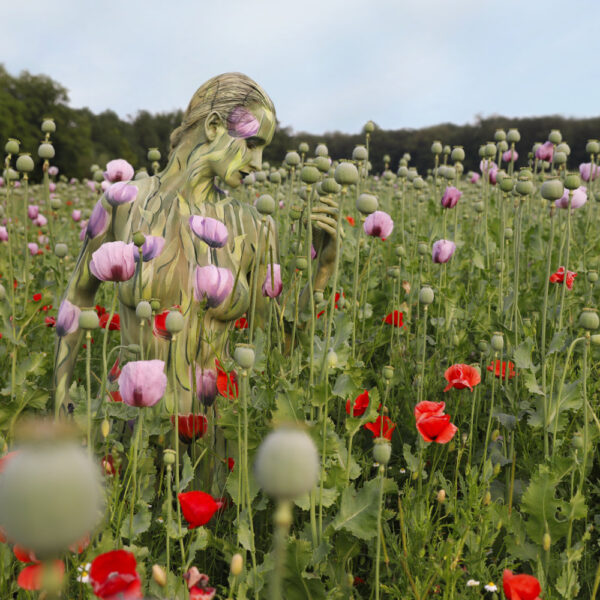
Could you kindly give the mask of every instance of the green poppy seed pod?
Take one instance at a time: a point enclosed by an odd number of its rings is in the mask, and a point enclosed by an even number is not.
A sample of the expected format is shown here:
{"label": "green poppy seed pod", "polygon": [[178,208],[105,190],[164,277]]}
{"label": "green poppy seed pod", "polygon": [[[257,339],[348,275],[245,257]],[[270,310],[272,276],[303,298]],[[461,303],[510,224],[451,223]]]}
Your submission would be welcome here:
{"label": "green poppy seed pod", "polygon": [[491,338],[490,342],[492,349],[496,352],[500,352],[503,350],[504,346],[503,334],[500,332],[494,332]]}
{"label": "green poppy seed pod", "polygon": [[138,231],[134,233],[132,240],[134,244],[137,248],[139,248],[143,246],[146,240],[146,238],[144,234]]}
{"label": "green poppy seed pod", "polygon": [[230,566],[230,570],[231,574],[235,577],[239,576],[242,572],[243,568],[243,558],[241,554],[237,553],[232,556]]}
{"label": "green poppy seed pod", "polygon": [[2,301],[6,299],[6,291],[5,287],[1,284],[0,285],[0,301]]}
{"label": "green poppy seed pod", "polygon": [[178,310],[169,311],[165,321],[165,327],[168,332],[172,334],[177,334],[183,329],[184,325],[184,317]]}
{"label": "green poppy seed pod", "polygon": [[374,121],[368,120],[364,127],[364,132],[369,134],[373,132],[375,129],[375,124],[372,122]]}
{"label": "green poppy seed pod", "polygon": [[554,163],[558,165],[566,164],[567,160],[567,155],[565,152],[559,151],[555,151],[554,154]]}
{"label": "green poppy seed pod", "polygon": [[55,132],[56,130],[56,125],[53,119],[51,118],[44,118],[41,125],[41,132],[50,134]]}
{"label": "green poppy seed pod", "polygon": [[318,305],[322,303],[324,299],[324,295],[323,290],[317,289],[315,289],[313,295],[314,301],[316,305]]}
{"label": "green poppy seed pod", "polygon": [[93,180],[99,183],[103,182],[104,180],[103,170],[99,169],[95,171],[94,172],[92,176]]}
{"label": "green poppy seed pod", "polygon": [[502,129],[496,129],[494,136],[494,139],[496,142],[505,141],[507,136],[506,137],[506,132]]}
{"label": "green poppy seed pod", "polygon": [[454,167],[448,166],[445,169],[444,176],[446,179],[451,180],[455,179],[456,175],[456,170]]}
{"label": "green poppy seed pod", "polygon": [[497,148],[499,152],[504,153],[507,149],[508,151],[509,146],[507,142],[503,140],[497,143]]}
{"label": "green poppy seed pod", "polygon": [[157,312],[160,310],[161,306],[160,301],[154,299],[150,301],[151,308],[153,312]]}
{"label": "green poppy seed pod", "polygon": [[327,157],[329,153],[327,146],[323,143],[321,143],[316,146],[315,151],[315,157]]}
{"label": "green poppy seed pod", "polygon": [[165,449],[163,452],[163,462],[167,465],[172,465],[175,463],[176,455],[175,451],[171,449]]}
{"label": "green poppy seed pod", "polygon": [[263,171],[268,172],[270,169],[270,164],[268,161],[264,161],[262,164],[262,167],[261,167]]}
{"label": "green poppy seed pod", "polygon": [[352,163],[348,162],[342,162],[336,167],[334,175],[336,182],[342,185],[349,185],[357,183],[359,177],[357,168]]}
{"label": "green poppy seed pod", "polygon": [[24,443],[11,458],[0,477],[0,525],[9,539],[35,553],[38,559],[53,557],[66,551],[69,547],[91,533],[101,519],[103,511],[103,495],[99,474],[96,466],[88,453],[75,442],[43,439]]}
{"label": "green poppy seed pod", "polygon": [[92,174],[93,175],[96,171],[100,170],[100,166],[94,163],[90,167],[90,171]]}
{"label": "green poppy seed pod", "polygon": [[136,317],[140,320],[149,320],[152,316],[152,309],[151,305],[148,301],[142,300],[137,304],[136,309]]}
{"label": "green poppy seed pod", "polygon": [[600,345],[600,334],[593,334],[595,335],[591,335],[591,343],[595,345]]}
{"label": "green poppy seed pod", "polygon": [[147,158],[148,160],[153,162],[160,161],[161,157],[161,154],[158,148],[149,148],[147,154]]}
{"label": "green poppy seed pod", "polygon": [[548,140],[554,144],[556,145],[561,143],[562,139],[562,135],[560,131],[556,129],[552,130],[548,136]]}
{"label": "green poppy seed pod", "polygon": [[448,145],[444,145],[443,150],[443,154],[448,155],[452,154],[451,153],[451,147]]}
{"label": "green poppy seed pod", "polygon": [[394,367],[389,365],[383,367],[382,373],[384,380],[389,381],[387,382],[391,381],[394,375]]}
{"label": "green poppy seed pod", "polygon": [[257,199],[256,203],[256,207],[259,213],[263,215],[270,215],[275,211],[276,205],[274,198],[268,194],[263,194]]}
{"label": "green poppy seed pod", "polygon": [[130,353],[134,355],[136,355],[140,354],[141,350],[139,344],[129,344],[126,346],[126,350]]}
{"label": "green poppy seed pod", "polygon": [[341,186],[336,182],[335,178],[331,177],[326,177],[321,184],[322,191],[326,194],[336,194],[340,192]]}
{"label": "green poppy seed pod", "polygon": [[269,174],[269,181],[274,184],[278,184],[281,183],[281,175],[278,171],[274,171]]}
{"label": "green poppy seed pod", "polygon": [[407,176],[409,181],[412,183],[414,180],[414,179],[418,177],[418,173],[416,169],[417,168],[412,167],[410,168],[409,168]]}
{"label": "green poppy seed pod", "polygon": [[416,176],[413,180],[412,183],[415,189],[419,190],[423,189],[426,185],[424,181],[420,176]]}
{"label": "green poppy seed pod", "polygon": [[64,258],[68,253],[68,248],[67,244],[63,243],[57,243],[55,246],[54,251],[55,255],[59,258]]}
{"label": "green poppy seed pod", "polygon": [[9,138],[5,145],[4,149],[7,154],[15,155],[19,153],[20,145],[20,141],[16,139],[12,138]]}
{"label": "green poppy seed pod", "polygon": [[594,270],[589,270],[587,273],[587,278],[588,282],[593,283],[597,282],[598,280],[598,272]]}
{"label": "green poppy seed pod", "polygon": [[419,254],[419,255],[424,256],[428,254],[429,254],[430,250],[429,244],[428,244],[424,242],[419,242],[417,246],[417,250]]}
{"label": "green poppy seed pod", "polygon": [[243,369],[248,370],[252,368],[254,364],[255,360],[255,353],[254,346],[249,344],[237,344],[235,347],[233,357],[237,364]]}
{"label": "green poppy seed pod", "polygon": [[55,197],[50,198],[50,205],[53,210],[57,210],[61,208],[62,204],[62,200],[58,197],[54,196]]}
{"label": "green poppy seed pod", "polygon": [[409,173],[409,171],[407,167],[405,166],[400,166],[398,170],[398,177],[399,177],[403,179],[407,177]]}
{"label": "green poppy seed pod", "polygon": [[388,440],[384,438],[379,437],[374,440],[373,453],[373,457],[374,461],[382,465],[386,466],[389,462],[391,456],[391,452],[392,448],[391,444]]}
{"label": "green poppy seed pod", "polygon": [[473,207],[477,213],[483,213],[485,210],[485,206],[483,202],[482,201],[478,201],[473,203]]}
{"label": "green poppy seed pod", "polygon": [[356,161],[363,161],[367,160],[368,156],[367,150],[365,146],[361,145],[359,145],[354,148],[352,155],[352,159]]}
{"label": "green poppy seed pod", "polygon": [[99,328],[99,318],[95,310],[82,310],[79,316],[79,328],[83,330],[93,330]]}
{"label": "green poppy seed pod", "polygon": [[53,145],[48,141],[44,141],[39,145],[38,150],[38,156],[43,159],[47,160],[52,159],[55,155],[55,151]]}
{"label": "green poppy seed pod", "polygon": [[500,473],[501,467],[500,463],[495,463],[493,469],[493,474],[496,478]]}
{"label": "green poppy seed pod", "polygon": [[565,142],[562,142],[556,146],[556,152],[561,152],[569,156],[571,152],[570,146]]}
{"label": "green poppy seed pod", "polygon": [[327,173],[329,170],[331,164],[330,159],[326,156],[318,156],[314,159],[313,163],[319,170],[322,173]]}
{"label": "green poppy seed pod", "polygon": [[298,205],[299,204],[295,204],[290,207],[289,214],[291,219],[293,220],[297,220],[300,218],[302,211],[302,206]]}
{"label": "green poppy seed pod", "polygon": [[464,161],[465,157],[465,152],[462,146],[455,146],[452,151],[451,156],[451,160],[454,162],[460,162]]}
{"label": "green poppy seed pod", "polygon": [[304,256],[298,256],[296,259],[296,268],[297,268],[301,271],[303,271],[307,269],[308,263],[307,258]]}
{"label": "green poppy seed pod", "polygon": [[517,193],[523,196],[526,196],[531,194],[535,191],[535,187],[532,181],[525,179],[519,178],[516,184],[515,189]]}
{"label": "green poppy seed pod", "polygon": [[579,174],[575,172],[569,172],[565,178],[564,183],[564,187],[570,190],[574,190],[578,188],[581,184],[581,180]]}
{"label": "green poppy seed pod", "polygon": [[443,146],[441,142],[439,141],[434,141],[432,144],[431,148],[431,152],[435,155],[437,155],[441,154],[443,150]]}
{"label": "green poppy seed pod", "polygon": [[542,198],[550,201],[554,201],[561,198],[564,193],[564,186],[562,182],[559,178],[554,178],[545,181],[542,185],[540,190]]}
{"label": "green poppy seed pod", "polygon": [[488,353],[489,349],[489,345],[487,341],[485,340],[481,340],[478,344],[478,348],[481,353],[486,354]]}
{"label": "green poppy seed pod", "polygon": [[581,313],[579,317],[579,326],[587,330],[591,331],[597,329],[600,325],[600,318],[596,310],[591,308],[583,308]]}
{"label": "green poppy seed pod", "polygon": [[254,467],[257,481],[263,490],[269,495],[279,500],[290,500],[309,492],[316,484],[319,474],[319,456],[314,443],[307,433],[290,427],[283,427],[267,435],[261,444],[258,450]]}
{"label": "green poppy seed pod", "polygon": [[288,151],[285,156],[284,161],[287,165],[291,167],[294,167],[298,166],[301,162],[301,158],[299,154],[295,151]]}
{"label": "green poppy seed pod", "polygon": [[304,142],[301,142],[298,147],[298,151],[302,154],[304,154],[308,153],[309,149],[309,147],[308,143]]}
{"label": "green poppy seed pod", "polygon": [[266,181],[267,176],[265,172],[261,170],[262,171],[257,171],[254,173],[255,181],[259,183],[262,183]]}
{"label": "green poppy seed pod", "polygon": [[505,239],[509,240],[513,238],[514,233],[512,228],[505,228],[504,233],[504,235]]}
{"label": "green poppy seed pod", "polygon": [[495,143],[491,142],[488,142],[485,146],[485,157],[489,158],[493,158],[496,156],[497,150]]}
{"label": "green poppy seed pod", "polygon": [[134,180],[141,180],[146,178],[150,176],[149,175],[145,167],[141,167],[135,175]]}
{"label": "green poppy seed pod", "polygon": [[21,153],[17,159],[16,163],[16,167],[18,171],[26,173],[33,171],[34,167],[34,162],[29,153]]}
{"label": "green poppy seed pod", "polygon": [[19,179],[19,175],[17,171],[9,167],[8,172],[6,175],[8,179],[12,181]]}
{"label": "green poppy seed pod", "polygon": [[574,449],[578,450],[582,450],[584,447],[584,442],[582,434],[578,432],[576,432],[573,436],[572,441],[572,445]]}
{"label": "green poppy seed pod", "polygon": [[589,154],[595,154],[593,155],[600,153],[600,143],[598,140],[594,139],[589,139],[586,145],[586,152]]}
{"label": "green poppy seed pod", "polygon": [[512,190],[514,186],[514,182],[513,178],[512,178],[508,176],[502,178],[500,182],[500,187],[503,192],[507,193],[511,191]]}
{"label": "green poppy seed pod", "polygon": [[403,245],[396,245],[395,248],[395,252],[396,256],[401,257],[405,257],[406,255],[406,251]]}
{"label": "green poppy seed pod", "polygon": [[305,183],[310,185],[316,183],[320,178],[320,172],[315,166],[311,165],[305,165],[301,171],[301,180]]}
{"label": "green poppy seed pod", "polygon": [[546,532],[543,536],[543,542],[542,544],[544,551],[548,552],[550,550],[551,544],[551,538],[550,534]]}
{"label": "green poppy seed pod", "polygon": [[521,138],[521,136],[517,128],[512,128],[508,130],[508,131],[506,139],[507,139],[508,143],[512,144],[514,143],[515,144],[519,142]]}
{"label": "green poppy seed pod", "polygon": [[434,300],[434,293],[433,289],[429,286],[425,285],[421,289],[419,293],[419,301],[421,304],[428,305],[432,304]]}
{"label": "green poppy seed pod", "polygon": [[356,203],[356,207],[358,211],[365,215],[368,215],[378,210],[378,202],[377,198],[373,195],[366,193],[361,193],[357,199]]}

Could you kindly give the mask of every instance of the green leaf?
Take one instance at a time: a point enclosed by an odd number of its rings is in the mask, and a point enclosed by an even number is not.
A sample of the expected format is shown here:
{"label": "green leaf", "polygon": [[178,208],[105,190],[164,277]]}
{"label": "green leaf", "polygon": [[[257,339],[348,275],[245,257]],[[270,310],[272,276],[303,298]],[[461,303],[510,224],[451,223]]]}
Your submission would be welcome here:
{"label": "green leaf", "polygon": [[[335,488],[323,488],[322,503],[324,507],[329,507],[333,505],[339,495],[339,490]],[[309,510],[310,506],[310,495],[306,493],[295,499],[295,504],[303,510]],[[320,489],[317,487],[315,491],[317,504],[319,502],[320,494]]]}
{"label": "green leaf", "polygon": [[565,329],[555,333],[546,354],[548,356],[563,349],[566,343],[568,331]]}
{"label": "green leaf", "polygon": [[530,338],[526,338],[517,348],[514,353],[514,361],[516,366],[520,369],[534,371],[536,370],[531,357],[533,345],[533,340]]}
{"label": "green leaf", "polygon": [[179,491],[180,493],[184,491],[193,478],[194,475],[190,458],[188,454],[183,454],[183,467],[180,479],[179,486]]}
{"label": "green leaf", "polygon": [[351,533],[356,537],[363,540],[368,540],[374,537],[377,532],[377,519],[379,499],[379,479],[373,479],[365,484],[364,487],[357,492],[351,487],[346,488],[343,493],[339,512],[332,523],[334,530],[344,529]]}
{"label": "green leaf", "polygon": [[409,444],[403,444],[403,456],[408,468],[412,472],[419,472],[419,461],[418,457],[412,454]]}
{"label": "green leaf", "polygon": [[543,390],[539,385],[534,372],[526,372],[524,379],[525,385],[529,392],[533,394],[537,394],[542,396],[546,396]]}
{"label": "green leaf", "polygon": [[485,270],[485,266],[482,255],[476,250],[472,252],[471,256],[471,260],[474,266],[478,268],[478,269]]}
{"label": "green leaf", "polygon": [[[138,511],[133,515],[132,530],[132,534],[133,536],[130,542],[141,534],[145,532],[149,529],[151,522],[151,512],[145,504],[138,504]],[[121,537],[128,538],[129,540],[130,524],[130,520],[127,516],[123,521],[120,533]]]}
{"label": "green leaf", "polygon": [[245,510],[240,513],[240,517],[238,525],[238,537],[240,545],[248,551],[252,551],[254,546],[250,526],[248,514],[246,510]]}

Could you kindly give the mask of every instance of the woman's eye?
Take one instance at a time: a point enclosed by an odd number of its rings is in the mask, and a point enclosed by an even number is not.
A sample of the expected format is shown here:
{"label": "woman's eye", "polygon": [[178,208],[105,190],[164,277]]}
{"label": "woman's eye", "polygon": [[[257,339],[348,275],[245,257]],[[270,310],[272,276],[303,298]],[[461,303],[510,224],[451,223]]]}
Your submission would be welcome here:
{"label": "woman's eye", "polygon": [[246,144],[248,148],[249,149],[253,149],[257,147],[257,145],[256,141],[252,140],[246,140]]}

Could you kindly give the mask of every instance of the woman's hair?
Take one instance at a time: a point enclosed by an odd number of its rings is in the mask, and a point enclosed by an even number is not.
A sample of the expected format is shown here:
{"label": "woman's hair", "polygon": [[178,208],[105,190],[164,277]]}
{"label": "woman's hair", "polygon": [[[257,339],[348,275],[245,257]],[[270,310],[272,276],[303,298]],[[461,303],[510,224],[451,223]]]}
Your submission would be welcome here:
{"label": "woman's hair", "polygon": [[184,114],[181,125],[172,132],[170,138],[170,153],[176,148],[188,131],[206,119],[211,112],[216,111],[225,119],[230,130],[240,130],[238,123],[242,119],[242,130],[245,111],[239,109],[254,104],[263,106],[275,114],[274,104],[264,90],[255,81],[243,74],[234,72],[222,74],[210,79],[197,90],[191,100]]}

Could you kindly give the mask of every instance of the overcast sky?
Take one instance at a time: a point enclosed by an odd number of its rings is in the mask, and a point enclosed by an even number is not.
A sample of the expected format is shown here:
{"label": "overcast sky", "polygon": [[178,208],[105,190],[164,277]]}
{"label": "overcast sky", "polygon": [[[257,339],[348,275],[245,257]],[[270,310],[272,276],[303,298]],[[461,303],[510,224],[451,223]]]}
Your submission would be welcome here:
{"label": "overcast sky", "polygon": [[477,115],[529,116],[551,114],[581,117],[600,115],[600,79],[597,74],[600,55],[600,1],[503,0],[301,0],[294,3],[283,0],[45,0],[2,1],[2,48],[0,60],[13,76],[22,70],[49,75],[69,90],[70,105],[99,112],[110,108],[124,118],[142,108],[157,113],[185,107],[195,90],[211,76],[228,71],[242,71],[256,80],[272,96],[281,125],[313,133],[337,130],[355,134],[369,118],[385,129],[414,128],[444,122],[467,123]]}

